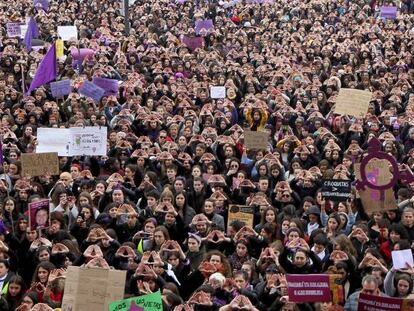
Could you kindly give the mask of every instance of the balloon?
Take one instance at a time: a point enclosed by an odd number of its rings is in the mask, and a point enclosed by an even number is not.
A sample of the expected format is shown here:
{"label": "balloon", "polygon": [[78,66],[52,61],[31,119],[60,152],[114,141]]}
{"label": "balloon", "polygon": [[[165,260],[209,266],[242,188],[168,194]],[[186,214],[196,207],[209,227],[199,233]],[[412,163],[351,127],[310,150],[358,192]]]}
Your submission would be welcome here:
{"label": "balloon", "polygon": [[95,50],[92,49],[82,48],[78,50],[77,48],[72,48],[71,51],[71,55],[73,60],[78,60],[82,61],[87,57],[93,57],[95,53]]}

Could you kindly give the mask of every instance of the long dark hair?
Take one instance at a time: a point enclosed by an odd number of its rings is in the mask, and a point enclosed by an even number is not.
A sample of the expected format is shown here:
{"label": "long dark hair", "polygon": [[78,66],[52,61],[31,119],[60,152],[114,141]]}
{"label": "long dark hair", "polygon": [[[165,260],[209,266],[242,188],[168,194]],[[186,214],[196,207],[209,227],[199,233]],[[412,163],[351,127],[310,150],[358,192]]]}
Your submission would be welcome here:
{"label": "long dark hair", "polygon": [[26,291],[26,285],[24,280],[21,276],[17,275],[13,275],[10,279],[8,285],[15,284],[19,285],[21,288],[20,293],[15,297],[13,297],[11,296],[9,291],[6,292],[5,296],[6,299],[9,303],[12,299],[13,300],[20,302],[23,296]]}
{"label": "long dark hair", "polygon": [[32,281],[33,283],[40,282],[39,278],[38,277],[38,272],[40,268],[42,268],[48,271],[50,275],[51,270],[55,269],[57,267],[51,263],[47,261],[43,261],[45,262],[40,262],[37,266],[33,275]]}

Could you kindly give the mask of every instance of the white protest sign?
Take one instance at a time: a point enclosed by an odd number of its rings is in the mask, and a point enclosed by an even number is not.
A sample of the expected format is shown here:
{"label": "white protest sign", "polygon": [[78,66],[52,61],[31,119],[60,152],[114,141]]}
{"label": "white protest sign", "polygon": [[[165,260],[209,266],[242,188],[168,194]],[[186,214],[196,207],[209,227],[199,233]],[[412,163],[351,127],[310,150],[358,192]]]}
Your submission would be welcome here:
{"label": "white protest sign", "polygon": [[406,250],[392,251],[392,255],[393,267],[395,269],[406,269],[408,264],[411,268],[412,267],[414,266],[414,262],[412,253],[411,249],[404,249]]}
{"label": "white protest sign", "polygon": [[36,148],[36,153],[57,152],[59,156],[106,155],[107,151],[107,127],[87,127],[83,128],[78,128],[61,129],[55,128],[39,128],[37,136],[38,144]]}
{"label": "white protest sign", "polygon": [[24,39],[27,31],[28,25],[26,24],[22,24],[24,25],[20,25],[20,38],[23,39]]}
{"label": "white protest sign", "polygon": [[226,97],[226,88],[223,86],[211,86],[210,89],[210,95],[212,99],[222,99]]}
{"label": "white protest sign", "polygon": [[89,156],[98,155],[107,155],[107,127],[86,127],[84,128],[70,128],[69,138],[70,142],[69,149],[69,156],[86,155],[91,155]]}
{"label": "white protest sign", "polygon": [[69,146],[70,143],[69,138],[69,129],[47,128],[39,128],[37,131],[37,138],[38,144],[36,148],[36,153],[40,153],[57,152],[59,156],[68,156]]}
{"label": "white protest sign", "polygon": [[75,39],[76,41],[78,38],[78,31],[76,26],[58,26],[57,30],[58,34],[58,35],[63,41],[67,41]]}
{"label": "white protest sign", "polygon": [[21,33],[21,27],[20,23],[14,22],[12,23],[8,23],[6,24],[7,32],[7,36],[11,38],[14,37],[20,37]]}

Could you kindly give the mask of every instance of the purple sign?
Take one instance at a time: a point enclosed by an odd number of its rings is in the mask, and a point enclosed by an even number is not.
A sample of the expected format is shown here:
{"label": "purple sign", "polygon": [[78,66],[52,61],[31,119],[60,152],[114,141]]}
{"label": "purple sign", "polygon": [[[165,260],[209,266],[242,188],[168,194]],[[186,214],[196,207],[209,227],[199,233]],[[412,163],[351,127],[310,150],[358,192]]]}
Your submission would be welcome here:
{"label": "purple sign", "polygon": [[411,308],[405,308],[405,302],[410,301],[407,299],[396,298],[381,296],[377,296],[360,293],[358,300],[358,311],[366,311],[375,310],[388,311],[411,310]]}
{"label": "purple sign", "polygon": [[200,37],[188,37],[184,36],[182,39],[182,41],[192,52],[198,48],[202,48],[203,42],[204,42],[204,38]]}
{"label": "purple sign", "polygon": [[207,32],[213,29],[214,29],[214,25],[212,20],[198,20],[200,21],[196,21],[195,26],[195,30],[197,35],[201,34],[200,33],[203,29]]}
{"label": "purple sign", "polygon": [[79,88],[78,92],[83,95],[87,97],[92,98],[95,102],[99,102],[104,95],[106,91],[93,83],[89,81],[84,81],[82,86]]}
{"label": "purple sign", "polygon": [[291,275],[287,275],[286,277],[288,285],[288,291],[289,301],[297,303],[316,302],[327,302],[331,301],[330,283],[329,274],[317,274],[309,275],[293,274]]}
{"label": "purple sign", "polygon": [[52,96],[56,98],[62,98],[66,95],[70,94],[72,90],[71,83],[72,82],[68,79],[64,80],[50,83],[51,93],[52,91]]}
{"label": "purple sign", "polygon": [[112,79],[102,78],[98,77],[94,77],[92,81],[94,84],[105,90],[105,96],[110,95],[112,95],[117,96],[119,91],[119,85],[118,80]]}
{"label": "purple sign", "polygon": [[386,19],[396,19],[397,13],[397,7],[393,6],[382,6],[380,10],[380,17]]}
{"label": "purple sign", "polygon": [[49,1],[47,0],[34,0],[34,5],[36,8],[40,8],[44,10],[44,11],[48,11],[49,5]]}
{"label": "purple sign", "polygon": [[21,32],[20,23],[8,23],[6,24],[7,32],[7,36],[11,38],[14,37],[19,37],[21,36]]}

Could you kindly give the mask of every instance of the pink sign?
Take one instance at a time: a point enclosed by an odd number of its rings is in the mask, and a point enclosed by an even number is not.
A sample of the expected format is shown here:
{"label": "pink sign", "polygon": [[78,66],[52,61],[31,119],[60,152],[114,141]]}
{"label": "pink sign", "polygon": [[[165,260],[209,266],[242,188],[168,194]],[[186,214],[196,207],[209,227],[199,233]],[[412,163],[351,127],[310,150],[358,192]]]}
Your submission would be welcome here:
{"label": "pink sign", "polygon": [[287,275],[289,301],[297,303],[314,302],[327,302],[331,301],[331,295],[330,288],[329,275],[325,274],[301,275],[298,274],[294,275]]}
{"label": "pink sign", "polygon": [[364,294],[360,293],[358,301],[358,311],[374,311],[378,310],[385,311],[391,311],[404,310],[403,305],[404,300],[403,299],[387,297],[380,296],[376,296]]}

